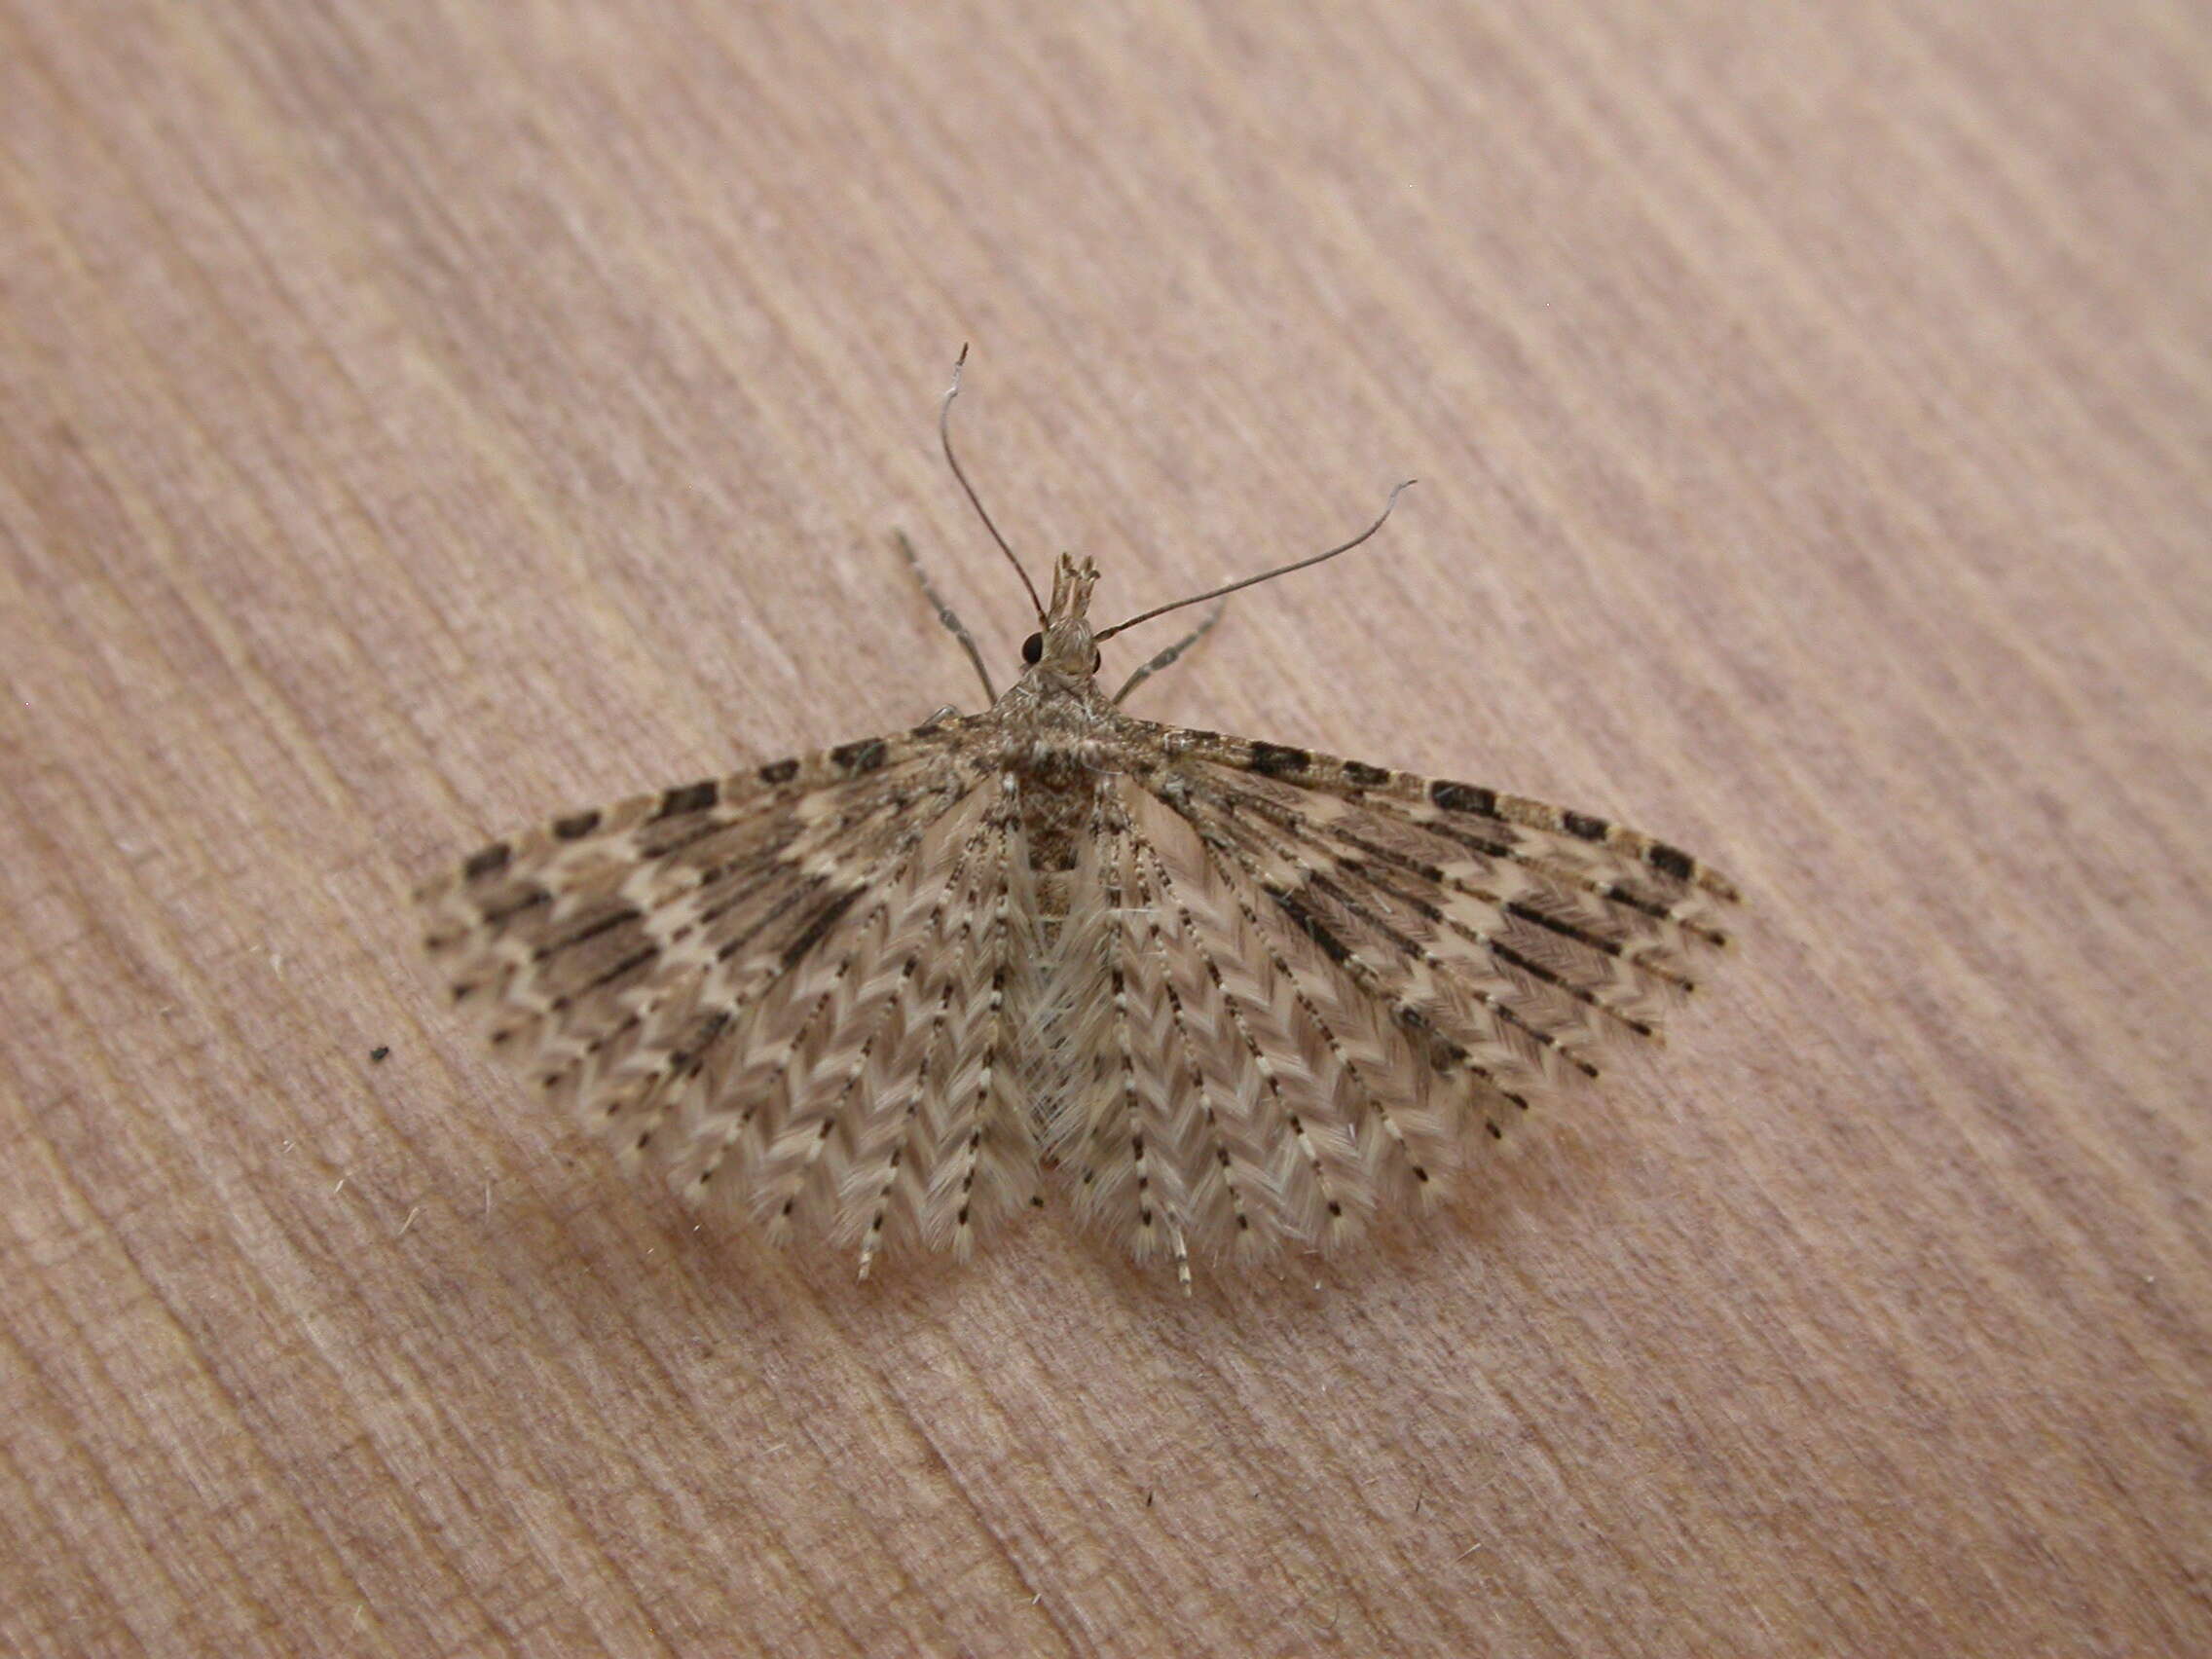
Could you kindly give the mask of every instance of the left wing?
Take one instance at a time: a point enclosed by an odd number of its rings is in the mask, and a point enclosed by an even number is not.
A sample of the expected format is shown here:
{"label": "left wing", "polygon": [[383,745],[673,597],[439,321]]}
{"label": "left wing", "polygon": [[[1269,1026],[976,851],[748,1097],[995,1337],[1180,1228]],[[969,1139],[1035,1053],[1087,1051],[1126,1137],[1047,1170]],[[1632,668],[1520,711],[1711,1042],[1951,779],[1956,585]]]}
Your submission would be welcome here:
{"label": "left wing", "polygon": [[628,1160],[664,1162],[686,1198],[724,1198],[780,1233],[802,1221],[874,1248],[893,1235],[961,1248],[979,1222],[1028,1198],[1031,1161],[1018,1067],[998,1062],[1027,1000],[1025,865],[1017,824],[942,727],[922,727],[576,814],[484,849],[421,893],[432,919],[427,941],[457,1002],[489,1012],[494,1046],[527,1067],[538,1089]]}

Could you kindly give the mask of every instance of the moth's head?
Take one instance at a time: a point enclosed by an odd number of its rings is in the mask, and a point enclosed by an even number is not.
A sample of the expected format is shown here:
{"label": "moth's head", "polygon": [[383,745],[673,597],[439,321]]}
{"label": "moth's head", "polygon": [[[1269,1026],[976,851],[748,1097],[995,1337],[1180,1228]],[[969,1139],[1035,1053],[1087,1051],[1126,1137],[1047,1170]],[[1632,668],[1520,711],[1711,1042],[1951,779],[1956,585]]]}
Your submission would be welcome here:
{"label": "moth's head", "polygon": [[1088,557],[1078,562],[1073,555],[1062,553],[1056,564],[1051,598],[1042,630],[1025,640],[1022,649],[1024,663],[1058,677],[1072,680],[1091,678],[1099,667],[1100,657],[1087,614],[1098,574],[1093,561]]}

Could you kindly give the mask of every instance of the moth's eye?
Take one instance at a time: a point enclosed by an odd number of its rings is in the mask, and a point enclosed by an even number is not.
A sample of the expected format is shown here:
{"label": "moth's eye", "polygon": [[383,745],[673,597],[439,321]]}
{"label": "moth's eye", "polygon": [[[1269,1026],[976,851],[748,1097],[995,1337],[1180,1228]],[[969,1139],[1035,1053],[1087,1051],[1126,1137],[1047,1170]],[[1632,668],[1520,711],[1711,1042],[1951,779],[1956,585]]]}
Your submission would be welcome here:
{"label": "moth's eye", "polygon": [[1021,648],[1021,654],[1025,663],[1034,665],[1041,660],[1043,649],[1042,633],[1033,633],[1024,642]]}
{"label": "moth's eye", "polygon": [[1102,652],[1094,646],[1091,673],[1096,674],[1102,664]]}

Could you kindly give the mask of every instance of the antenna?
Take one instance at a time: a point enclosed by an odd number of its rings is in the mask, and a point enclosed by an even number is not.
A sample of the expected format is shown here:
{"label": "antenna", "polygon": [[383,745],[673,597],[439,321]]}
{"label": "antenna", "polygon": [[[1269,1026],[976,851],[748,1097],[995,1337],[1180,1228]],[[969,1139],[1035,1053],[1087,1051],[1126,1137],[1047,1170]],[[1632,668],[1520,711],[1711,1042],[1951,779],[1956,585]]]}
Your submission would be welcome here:
{"label": "antenna", "polygon": [[1350,539],[1326,551],[1218,588],[1155,608],[1099,631],[1092,637],[1101,642],[1134,625],[1173,610],[1231,593],[1320,563],[1358,546],[1373,536],[1389,517],[1399,496],[1418,479],[1400,482],[1392,491],[1381,514],[1371,525]]}
{"label": "antenna", "polygon": [[971,503],[1001,550],[1019,575],[1041,622],[1046,618],[1045,607],[1033,582],[984,506],[957,459],[952,442],[949,422],[949,411],[960,390],[961,374],[970,348],[964,343],[956,359],[951,382],[941,401],[940,415],[940,442],[945,459]]}

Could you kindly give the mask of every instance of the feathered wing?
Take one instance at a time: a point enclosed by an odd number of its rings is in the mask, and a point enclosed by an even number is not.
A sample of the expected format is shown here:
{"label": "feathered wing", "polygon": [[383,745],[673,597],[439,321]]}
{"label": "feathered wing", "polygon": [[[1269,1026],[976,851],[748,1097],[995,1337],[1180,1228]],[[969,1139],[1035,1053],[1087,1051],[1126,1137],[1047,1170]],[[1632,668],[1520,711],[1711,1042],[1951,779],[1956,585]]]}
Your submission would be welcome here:
{"label": "feathered wing", "polygon": [[1470,1140],[1575,1074],[1597,1075],[1596,1051],[1616,1035],[1653,1036],[1670,1004],[1692,988],[1695,958],[1725,943],[1719,920],[1734,887],[1677,849],[1590,816],[1446,780],[1429,780],[1269,744],[1161,728],[1161,763],[1124,779],[1079,872],[1051,1010],[1067,1014],[1065,1051],[1083,1057],[1049,1132],[1081,1212],[1145,1254],[1200,1244],[1331,1244],[1393,1196],[1428,1190]]}
{"label": "feathered wing", "polygon": [[940,1247],[963,1247],[982,1222],[1028,1198],[1034,1168],[1018,1069],[1002,1059],[1030,993],[1032,909],[1017,820],[943,734],[925,727],[578,814],[485,849],[421,894],[432,919],[428,941],[458,1002],[489,1011],[494,1045],[528,1068],[541,1091],[630,1160],[661,1162],[687,1198],[732,1203],[780,1233],[800,1222],[873,1249],[902,1234]]}
{"label": "feathered wing", "polygon": [[1487,790],[1204,732],[1145,727],[1123,769],[1097,768],[1075,817],[1046,812],[1050,874],[1036,873],[1015,778],[953,721],[575,814],[482,851],[424,891],[432,949],[458,1001],[489,1012],[494,1043],[623,1158],[660,1162],[686,1198],[734,1206],[779,1236],[802,1226],[858,1247],[863,1276],[879,1249],[904,1239],[957,1251],[1034,1194],[1041,1164],[1055,1169],[1080,1218],[1145,1257],[1170,1256],[1187,1279],[1192,1252],[1332,1246],[1380,1208],[1431,1192],[1472,1140],[1577,1072],[1615,1035],[1650,1035],[1720,932],[1732,886],[1679,850],[1599,819]]}
{"label": "feathered wing", "polygon": [[1060,1024],[1047,1048],[1059,1058],[1046,1138],[1078,1216],[1146,1258],[1168,1253],[1187,1278],[1192,1249],[1256,1254],[1291,1243],[1322,1247],[1345,1238],[1377,1204],[1426,1184],[1452,1160],[1455,1125],[1411,1035],[1345,979],[1310,940],[1281,929],[1247,876],[1132,779],[1113,787],[1076,875],[1053,985],[1044,1005]]}

